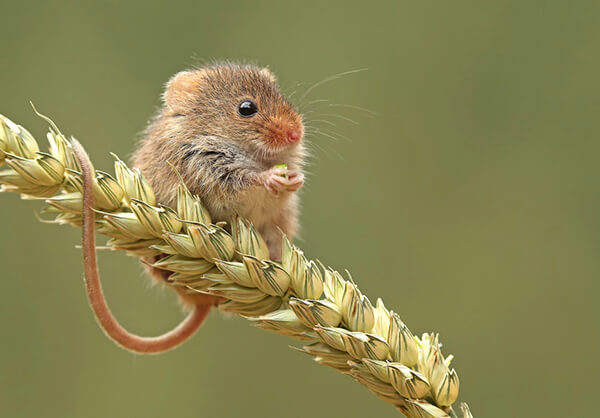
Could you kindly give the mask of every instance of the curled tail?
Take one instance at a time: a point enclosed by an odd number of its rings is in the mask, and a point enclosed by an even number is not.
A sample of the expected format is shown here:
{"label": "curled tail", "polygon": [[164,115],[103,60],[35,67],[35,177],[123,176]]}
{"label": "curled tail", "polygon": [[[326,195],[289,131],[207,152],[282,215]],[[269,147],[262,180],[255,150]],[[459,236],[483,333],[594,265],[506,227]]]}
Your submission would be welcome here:
{"label": "curled tail", "polygon": [[170,331],[162,335],[154,337],[143,337],[130,333],[120,325],[113,315],[105,299],[99,277],[96,254],[94,229],[95,225],[95,218],[93,210],[93,178],[92,165],[86,152],[77,140],[72,139],[73,150],[82,168],[83,182],[83,225],[82,244],[84,260],[85,282],[89,302],[97,321],[107,336],[117,344],[126,349],[141,354],[155,354],[164,352],[179,346],[195,333],[208,315],[211,305],[195,305],[192,312],[176,327]]}

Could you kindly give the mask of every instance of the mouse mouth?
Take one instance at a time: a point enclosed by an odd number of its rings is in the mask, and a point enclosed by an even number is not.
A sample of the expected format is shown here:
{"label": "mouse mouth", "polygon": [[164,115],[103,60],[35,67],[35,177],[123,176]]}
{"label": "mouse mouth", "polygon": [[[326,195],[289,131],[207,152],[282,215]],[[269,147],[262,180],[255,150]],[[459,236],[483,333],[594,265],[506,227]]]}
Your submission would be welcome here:
{"label": "mouse mouth", "polygon": [[299,133],[298,136],[290,138],[286,134],[285,136],[281,135],[265,134],[259,139],[257,152],[262,156],[269,159],[278,157],[289,152],[294,152],[294,150],[300,147],[303,137],[302,133]]}

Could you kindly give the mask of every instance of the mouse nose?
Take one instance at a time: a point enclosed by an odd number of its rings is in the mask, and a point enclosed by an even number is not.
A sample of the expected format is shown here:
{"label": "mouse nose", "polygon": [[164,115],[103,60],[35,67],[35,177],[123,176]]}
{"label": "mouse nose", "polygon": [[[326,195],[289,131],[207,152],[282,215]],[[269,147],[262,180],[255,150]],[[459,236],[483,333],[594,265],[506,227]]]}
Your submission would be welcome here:
{"label": "mouse nose", "polygon": [[299,129],[295,128],[292,128],[288,130],[287,135],[287,139],[289,143],[297,142],[301,137],[301,133]]}

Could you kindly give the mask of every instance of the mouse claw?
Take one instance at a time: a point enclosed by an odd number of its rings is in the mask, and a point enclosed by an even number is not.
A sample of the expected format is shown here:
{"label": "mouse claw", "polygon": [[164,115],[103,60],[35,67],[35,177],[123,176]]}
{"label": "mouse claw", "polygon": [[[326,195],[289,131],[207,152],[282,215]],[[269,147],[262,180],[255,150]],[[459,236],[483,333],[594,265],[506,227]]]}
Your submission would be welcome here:
{"label": "mouse claw", "polygon": [[298,190],[303,186],[304,182],[304,174],[298,171],[293,170],[295,171],[292,171],[288,172],[288,179],[287,177],[288,183],[287,190],[291,192],[294,192]]}
{"label": "mouse claw", "polygon": [[300,189],[304,182],[304,176],[301,172],[294,170],[288,170],[284,168],[279,168],[275,167],[265,172],[263,183],[267,190],[275,195],[286,192],[294,192]]}

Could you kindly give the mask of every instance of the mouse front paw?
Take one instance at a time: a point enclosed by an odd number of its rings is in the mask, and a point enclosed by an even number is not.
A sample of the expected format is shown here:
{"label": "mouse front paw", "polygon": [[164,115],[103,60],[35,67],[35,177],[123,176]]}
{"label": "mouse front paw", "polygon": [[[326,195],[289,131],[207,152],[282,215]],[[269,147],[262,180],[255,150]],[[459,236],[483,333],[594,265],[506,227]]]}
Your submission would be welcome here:
{"label": "mouse front paw", "polygon": [[268,191],[276,195],[287,192],[294,192],[300,189],[304,183],[304,175],[300,172],[296,170],[289,170],[285,168],[275,167],[263,173],[263,185]]}

